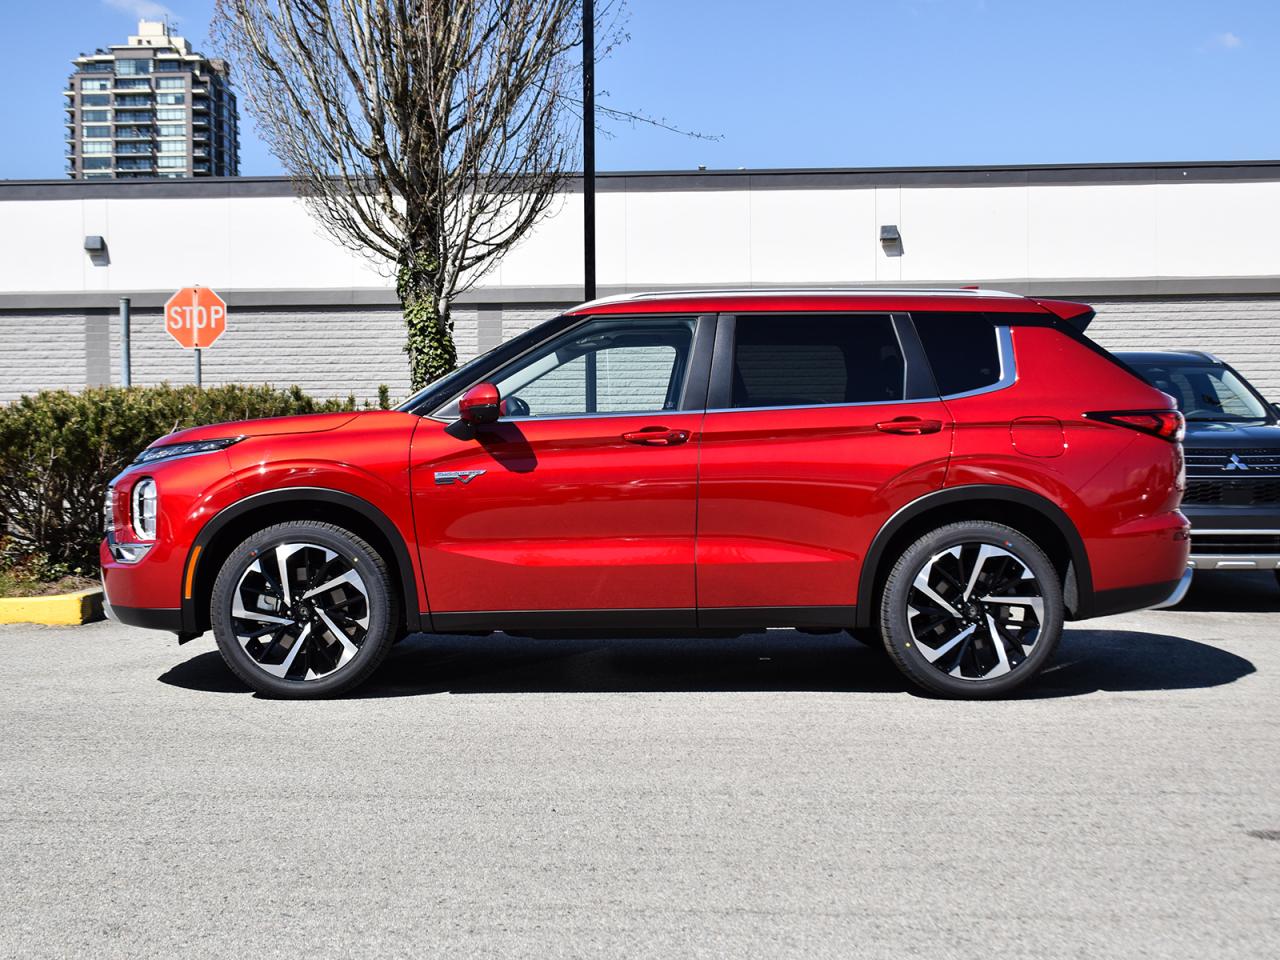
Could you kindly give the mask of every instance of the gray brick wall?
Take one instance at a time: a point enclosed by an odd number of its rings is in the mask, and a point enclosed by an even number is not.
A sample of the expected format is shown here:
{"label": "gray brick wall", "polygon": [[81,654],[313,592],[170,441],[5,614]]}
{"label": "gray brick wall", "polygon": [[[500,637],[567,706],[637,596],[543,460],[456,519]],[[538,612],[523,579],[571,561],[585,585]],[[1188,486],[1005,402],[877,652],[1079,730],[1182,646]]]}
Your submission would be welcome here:
{"label": "gray brick wall", "polygon": [[[283,388],[295,384],[317,398],[356,396],[357,400],[376,400],[378,384],[387,383],[394,398],[408,395],[409,383],[402,319],[396,310],[333,309],[312,311],[234,311],[228,332],[202,354],[203,381],[207,386],[238,382],[267,383]],[[164,330],[160,310],[134,310],[131,327],[132,376],[134,384],[189,383],[193,380],[194,355],[178,346]],[[112,382],[120,382],[119,324],[111,320]]]}
{"label": "gray brick wall", "polygon": [[1098,315],[1088,331],[1090,336],[1108,349],[1198,349],[1215,353],[1238,369],[1269,399],[1280,403],[1280,298],[1209,298],[1184,297],[1175,299],[1128,298],[1111,300],[1095,299],[1090,301]]}
{"label": "gray brick wall", "polygon": [[[234,310],[229,333],[204,355],[205,383],[248,382],[288,386],[295,383],[316,396],[376,401],[378,384],[387,383],[394,399],[406,397],[409,389],[401,316],[395,309]],[[1280,401],[1280,297],[1231,298],[1185,297],[1093,299],[1098,315],[1089,334],[1110,349],[1190,348],[1212,350],[1239,368],[1271,399]],[[41,389],[78,388],[95,383],[120,381],[119,325],[113,313],[0,313],[0,403]],[[559,305],[497,306],[466,304],[453,310],[460,362],[556,314]],[[159,310],[135,310],[133,316],[133,374],[135,383],[189,383],[192,378],[192,356],[177,346],[163,330]]]}
{"label": "gray brick wall", "polygon": [[23,395],[45,389],[78,389],[86,385],[86,321],[84,315],[44,315],[37,318],[0,314],[0,402],[9,402]]}
{"label": "gray brick wall", "polygon": [[[379,384],[388,384],[393,401],[408,397],[410,388],[402,317],[397,309],[233,310],[228,332],[212,347],[203,352],[203,380],[208,386],[234,382],[265,383],[285,387],[295,384],[317,398],[356,396],[357,402],[376,402]],[[44,389],[78,389],[90,384],[121,382],[120,324],[115,313],[67,314],[0,312],[0,403]],[[164,331],[161,310],[134,308],[131,325],[132,381],[138,385],[193,382],[194,358]],[[505,308],[464,305],[453,311],[459,359],[463,362],[558,312],[556,307]]]}

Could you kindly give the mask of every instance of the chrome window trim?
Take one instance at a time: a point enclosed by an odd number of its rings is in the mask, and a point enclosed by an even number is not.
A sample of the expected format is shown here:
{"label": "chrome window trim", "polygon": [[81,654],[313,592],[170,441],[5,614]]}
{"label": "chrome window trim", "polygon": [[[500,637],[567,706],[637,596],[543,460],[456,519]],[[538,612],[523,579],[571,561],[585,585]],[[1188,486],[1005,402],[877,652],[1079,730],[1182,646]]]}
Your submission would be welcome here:
{"label": "chrome window trim", "polygon": [[1000,378],[992,384],[971,390],[939,396],[941,400],[960,399],[995,392],[1013,385],[1017,379],[1016,365],[1012,337],[1012,328],[1007,325],[996,327],[998,353],[1000,364]]}
{"label": "chrome window trim", "polygon": [[625,411],[596,413],[570,414],[555,416],[500,417],[496,422],[518,424],[522,423],[614,418],[623,417],[659,417],[685,415],[702,416],[708,411],[700,409],[676,410],[678,409],[650,411]]}
{"label": "chrome window trim", "polygon": [[[1005,325],[996,327],[998,354],[1000,362],[1000,379],[992,384],[972,390],[952,394],[896,400],[780,406],[709,408],[706,413],[730,413],[734,412],[795,410],[915,404],[934,402],[939,400],[960,399],[995,392],[1013,385],[1017,379],[1016,363],[1012,339],[1012,327]],[[877,311],[869,311],[858,315],[898,315],[893,313],[887,314]],[[770,311],[762,311],[766,316]]]}
{"label": "chrome window trim", "polygon": [[877,401],[865,401],[819,404],[717,408],[710,408],[704,411],[708,414],[717,413],[770,412],[774,411],[849,408],[868,407],[879,407],[911,404],[934,403],[938,401],[938,397],[919,397],[910,399]]}

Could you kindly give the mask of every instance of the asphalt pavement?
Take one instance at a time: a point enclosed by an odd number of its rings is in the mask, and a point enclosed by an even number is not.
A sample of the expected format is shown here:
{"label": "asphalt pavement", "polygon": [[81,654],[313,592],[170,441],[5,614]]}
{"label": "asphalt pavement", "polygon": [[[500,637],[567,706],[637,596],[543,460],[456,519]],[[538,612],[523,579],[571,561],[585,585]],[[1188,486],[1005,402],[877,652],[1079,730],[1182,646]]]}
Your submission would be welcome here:
{"label": "asphalt pavement", "polygon": [[0,957],[554,957],[1219,958],[1280,957],[1280,590],[1269,575],[1200,575],[1182,608],[1097,620],[1068,630],[1054,666],[1020,698],[994,704],[936,701],[911,691],[884,658],[848,639],[776,631],[737,640],[615,641],[415,637],[398,646],[375,679],[349,699],[309,704],[255,698],[227,672],[208,636],[178,648],[171,637],[103,622],[79,628],[0,627]]}

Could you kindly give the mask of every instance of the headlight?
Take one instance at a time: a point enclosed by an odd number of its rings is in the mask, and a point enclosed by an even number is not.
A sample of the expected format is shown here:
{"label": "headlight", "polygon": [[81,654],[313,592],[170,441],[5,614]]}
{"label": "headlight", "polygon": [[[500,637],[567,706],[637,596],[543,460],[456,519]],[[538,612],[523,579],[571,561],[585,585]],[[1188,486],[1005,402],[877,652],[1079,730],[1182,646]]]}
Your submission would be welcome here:
{"label": "headlight", "polygon": [[114,530],[114,485],[109,485],[106,490],[104,506],[104,532],[108,535],[112,534]]}
{"label": "headlight", "polygon": [[218,451],[226,448],[238,442],[243,437],[228,438],[187,442],[147,448],[136,457],[133,463],[138,464],[152,463],[161,460],[176,457]]}
{"label": "headlight", "polygon": [[135,533],[140,540],[150,541],[156,539],[157,499],[157,489],[155,481],[151,478],[143,478],[133,486],[130,498],[131,504],[131,521]]}

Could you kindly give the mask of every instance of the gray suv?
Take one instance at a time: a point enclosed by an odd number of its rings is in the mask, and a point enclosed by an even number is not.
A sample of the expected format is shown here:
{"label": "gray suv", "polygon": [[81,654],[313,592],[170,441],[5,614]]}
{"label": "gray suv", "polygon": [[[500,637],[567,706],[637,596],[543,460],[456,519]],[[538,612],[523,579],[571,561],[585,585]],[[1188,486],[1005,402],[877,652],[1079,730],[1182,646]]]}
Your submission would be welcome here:
{"label": "gray suv", "polygon": [[1201,352],[1117,352],[1117,356],[1157,388],[1173,397],[1186,420],[1185,452],[1187,483],[1181,509],[1192,522],[1190,565],[1196,569],[1225,570],[1271,570],[1280,575],[1280,412],[1232,367],[1214,355]]}

